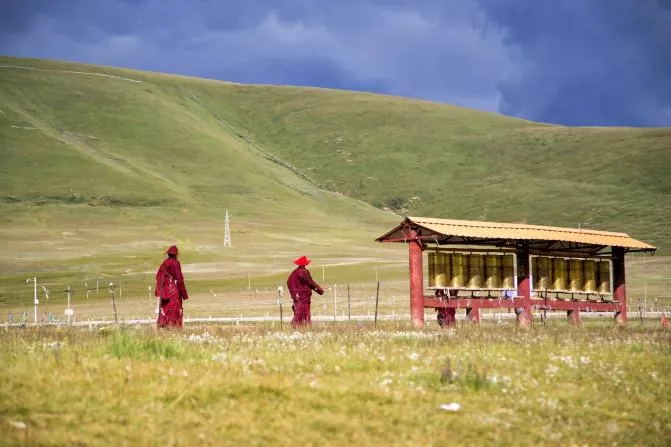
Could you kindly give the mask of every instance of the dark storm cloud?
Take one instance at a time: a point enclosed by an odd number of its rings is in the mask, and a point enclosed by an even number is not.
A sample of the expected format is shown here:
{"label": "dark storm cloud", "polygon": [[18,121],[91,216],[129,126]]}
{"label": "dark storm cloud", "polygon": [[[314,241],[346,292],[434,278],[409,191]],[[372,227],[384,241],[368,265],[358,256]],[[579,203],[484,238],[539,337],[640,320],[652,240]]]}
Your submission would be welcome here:
{"label": "dark storm cloud", "polygon": [[567,0],[560,2],[525,0],[337,0],[97,0],[5,0],[0,18],[0,53],[19,56],[52,58],[170,72],[244,82],[307,85],[371,91],[428,99],[557,123],[650,125],[670,124],[668,59],[661,56],[670,43],[668,16],[660,14],[661,4],[652,0]]}
{"label": "dark storm cloud", "polygon": [[543,121],[574,125],[624,125],[632,126],[671,125],[671,2],[658,0],[564,0],[559,2],[516,0],[479,0],[491,22],[502,29],[505,36],[503,42],[518,53],[517,66],[521,68],[516,76],[501,81],[499,85],[502,96],[501,112]]}

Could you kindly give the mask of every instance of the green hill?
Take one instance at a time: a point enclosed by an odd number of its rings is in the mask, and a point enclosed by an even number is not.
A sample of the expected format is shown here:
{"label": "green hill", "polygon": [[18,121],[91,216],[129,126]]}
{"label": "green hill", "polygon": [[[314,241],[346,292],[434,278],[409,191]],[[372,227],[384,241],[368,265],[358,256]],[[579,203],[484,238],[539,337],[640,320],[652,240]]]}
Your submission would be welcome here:
{"label": "green hill", "polygon": [[[227,208],[235,218],[235,241],[243,241],[255,255],[290,256],[308,247],[335,256],[369,251],[372,239],[400,219],[363,203],[410,214],[599,228],[622,231],[665,248],[671,244],[666,229],[671,217],[670,193],[671,129],[573,128],[546,125],[445,105],[386,96],[310,88],[252,86],[90,65],[1,57],[0,62],[0,193],[5,259],[1,266],[5,272],[22,272],[34,267],[36,260],[54,259],[62,266],[86,269],[97,263],[126,267],[128,254],[148,257],[170,240],[197,249],[199,260],[217,259],[223,235],[223,212]],[[233,257],[250,255],[240,247]],[[83,256],[90,264],[80,265]]]}
{"label": "green hill", "polygon": [[384,207],[411,214],[481,220],[520,221],[529,223],[623,231],[663,247],[671,242],[666,228],[671,219],[671,129],[601,128],[573,128],[541,124],[445,105],[385,96],[318,89],[232,85],[222,89],[209,83],[199,95],[207,98],[210,107],[260,145],[287,161],[324,187]]}

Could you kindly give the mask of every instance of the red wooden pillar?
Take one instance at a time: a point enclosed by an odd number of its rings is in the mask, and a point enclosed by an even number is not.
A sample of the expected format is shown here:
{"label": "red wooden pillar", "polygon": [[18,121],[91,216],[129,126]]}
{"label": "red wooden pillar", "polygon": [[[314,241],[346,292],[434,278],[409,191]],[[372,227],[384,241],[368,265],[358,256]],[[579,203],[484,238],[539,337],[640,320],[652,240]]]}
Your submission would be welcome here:
{"label": "red wooden pillar", "polygon": [[517,264],[517,275],[518,279],[517,290],[517,295],[522,297],[523,301],[523,308],[522,313],[518,315],[519,323],[522,325],[530,325],[532,320],[531,307],[531,291],[530,276],[529,253],[528,244],[520,247],[516,250]]}
{"label": "red wooden pillar", "polygon": [[613,300],[620,303],[621,308],[615,315],[616,322],[622,324],[626,323],[627,319],[627,300],[626,291],[625,268],[625,250],[621,247],[612,247],[613,288]]}
{"label": "red wooden pillar", "polygon": [[410,285],[410,313],[412,322],[415,326],[420,328],[424,326],[424,296],[423,271],[422,242],[417,238],[417,234],[415,230],[410,230],[408,239],[409,241],[409,263]]}

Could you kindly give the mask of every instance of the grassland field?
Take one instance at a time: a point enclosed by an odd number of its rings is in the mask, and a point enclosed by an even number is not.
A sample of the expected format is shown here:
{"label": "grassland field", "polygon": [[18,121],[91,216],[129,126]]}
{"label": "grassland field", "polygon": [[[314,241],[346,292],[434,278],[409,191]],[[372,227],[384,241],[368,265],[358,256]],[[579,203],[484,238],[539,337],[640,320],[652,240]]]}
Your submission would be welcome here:
{"label": "grassland field", "polygon": [[8,445],[352,445],[666,445],[671,434],[671,342],[668,331],[654,325],[619,327],[601,322],[587,322],[580,328],[572,328],[560,320],[526,330],[509,323],[458,326],[450,330],[414,330],[406,323],[316,324],[311,331],[297,332],[276,325],[192,326],[179,333],[155,333],[153,329],[131,328],[82,330],[49,328],[0,331],[0,353],[4,365],[0,372],[0,444]]}
{"label": "grassland field", "polygon": [[[671,304],[671,240],[668,229],[671,218],[671,129],[571,128],[542,124],[440,104],[363,93],[279,86],[254,86],[66,62],[0,57],[0,363],[0,445],[493,445],[666,445],[671,437],[671,339],[658,320],[636,320],[639,307],[666,312]],[[142,326],[21,327],[6,320],[33,319],[33,288],[25,279],[38,277],[39,318],[49,314],[62,322],[67,287],[72,287],[76,321],[112,319],[112,295],[121,321],[154,317],[153,276],[167,245],[178,244],[191,299],[184,304],[186,317],[278,316],[277,287],[284,284],[295,257],[305,254],[314,259],[311,273],[328,291],[313,301],[314,316],[346,315],[349,285],[352,314],[369,315],[375,311],[376,285],[380,281],[379,314],[408,314],[407,247],[373,243],[374,239],[398,223],[405,214],[540,224],[621,231],[660,247],[656,256],[629,255],[627,269],[630,323],[617,328],[609,318],[589,320],[576,329],[557,317],[523,330],[507,319],[488,318],[480,327],[462,323],[450,330],[439,329],[430,310],[425,330],[412,329],[409,322],[349,323],[317,322],[310,331],[292,331],[286,324],[188,325],[182,333],[160,333]],[[224,211],[230,212],[233,247],[224,247]],[[455,413],[440,408],[451,402],[461,406]],[[291,312],[285,290],[284,318]]]}

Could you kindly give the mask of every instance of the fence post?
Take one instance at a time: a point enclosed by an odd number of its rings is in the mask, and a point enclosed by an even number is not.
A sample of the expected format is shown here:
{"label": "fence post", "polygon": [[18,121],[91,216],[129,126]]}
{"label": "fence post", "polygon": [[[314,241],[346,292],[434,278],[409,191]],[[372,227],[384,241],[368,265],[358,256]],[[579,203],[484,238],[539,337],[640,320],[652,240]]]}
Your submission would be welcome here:
{"label": "fence post", "polygon": [[376,293],[375,310],[374,324],[376,327],[377,321],[378,312],[379,294],[380,283],[378,280],[377,285]]}
{"label": "fence post", "polygon": [[347,287],[348,305],[348,321],[351,321],[351,305],[350,288],[350,284],[348,283]]}
{"label": "fence post", "polygon": [[283,287],[280,285],[277,290],[278,295],[278,299],[277,299],[279,307],[280,313],[280,325],[282,329],[283,323],[283,312],[282,301]]}
{"label": "fence post", "polygon": [[334,284],[334,322],[336,321],[337,311],[337,284]]}

